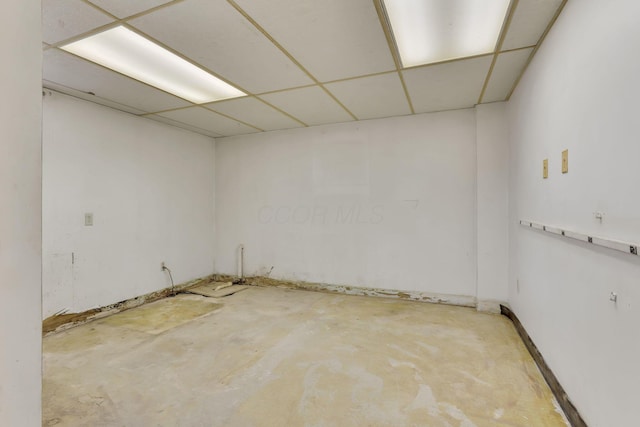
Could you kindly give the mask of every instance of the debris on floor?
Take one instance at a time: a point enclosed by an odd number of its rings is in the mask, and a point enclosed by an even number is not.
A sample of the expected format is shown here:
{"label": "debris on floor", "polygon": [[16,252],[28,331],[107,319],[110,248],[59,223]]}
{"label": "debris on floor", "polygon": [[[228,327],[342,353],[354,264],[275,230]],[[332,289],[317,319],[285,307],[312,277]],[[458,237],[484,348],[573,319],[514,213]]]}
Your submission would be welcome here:
{"label": "debris on floor", "polygon": [[243,285],[235,285],[231,282],[213,282],[189,289],[184,292],[205,296],[208,297],[219,298],[231,295],[249,288],[249,286]]}

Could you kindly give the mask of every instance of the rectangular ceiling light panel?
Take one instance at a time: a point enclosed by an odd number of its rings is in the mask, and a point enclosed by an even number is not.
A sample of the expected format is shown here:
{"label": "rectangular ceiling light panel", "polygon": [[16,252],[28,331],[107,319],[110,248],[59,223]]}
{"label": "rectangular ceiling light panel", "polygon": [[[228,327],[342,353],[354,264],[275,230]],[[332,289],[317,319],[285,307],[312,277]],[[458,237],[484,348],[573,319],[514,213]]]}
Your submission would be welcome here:
{"label": "rectangular ceiling light panel", "polygon": [[510,0],[383,0],[400,56],[404,67],[409,67],[493,52],[509,7]]}
{"label": "rectangular ceiling light panel", "polygon": [[224,99],[239,97],[246,94],[198,67],[158,45],[123,26],[119,26],[60,47],[64,50],[165,91],[198,104]]}

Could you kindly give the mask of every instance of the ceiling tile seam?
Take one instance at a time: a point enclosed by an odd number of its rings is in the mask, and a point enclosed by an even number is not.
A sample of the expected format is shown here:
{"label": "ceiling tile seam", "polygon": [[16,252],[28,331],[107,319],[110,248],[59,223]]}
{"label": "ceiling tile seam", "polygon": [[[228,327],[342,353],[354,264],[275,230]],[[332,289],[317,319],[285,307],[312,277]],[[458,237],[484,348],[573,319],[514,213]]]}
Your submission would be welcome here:
{"label": "ceiling tile seam", "polygon": [[398,76],[400,80],[404,93],[410,109],[411,114],[415,114],[415,110],[412,101],[410,94],[403,75],[402,71],[398,71]]}
{"label": "ceiling tile seam", "polygon": [[[307,88],[319,86],[318,85],[317,83],[312,83],[310,84],[286,88],[267,91],[266,92],[256,93],[255,96],[261,96],[290,91]],[[219,102],[221,101],[216,101]]]}
{"label": "ceiling tile seam", "polygon": [[106,10],[88,0],[81,0],[82,2],[95,9],[107,15],[112,19],[115,20],[119,20],[119,18]]}
{"label": "ceiling tile seam", "polygon": [[[418,112],[414,114],[416,115],[423,115],[434,114],[452,111],[471,110],[475,108],[475,105],[468,105],[470,106],[462,107],[457,107],[447,108],[439,110],[428,111],[424,112]],[[393,116],[396,117],[404,117],[402,116]],[[408,115],[403,115],[406,116],[410,116]],[[371,120],[375,120],[377,119],[373,119]]]}
{"label": "ceiling tile seam", "polygon": [[495,52],[490,52],[481,54],[451,59],[432,63],[402,68],[402,71],[406,71],[424,68],[453,63],[472,59],[476,59],[491,56],[495,54]]}
{"label": "ceiling tile seam", "polygon": [[301,124],[305,127],[306,127],[310,126],[308,124],[292,115],[276,106],[261,98],[257,96],[253,96],[254,98],[268,106],[283,114],[288,117]]}
{"label": "ceiling tile seam", "polygon": [[497,54],[507,53],[530,48],[534,47],[535,45],[531,46],[527,46],[499,51],[495,52],[491,52],[480,54],[468,56],[464,57],[454,58],[447,60],[431,63],[402,68],[403,71],[411,70],[430,67],[440,65],[462,61],[490,56],[499,53]]}
{"label": "ceiling tile seam", "polygon": [[497,53],[493,56],[491,64],[488,71],[484,82],[478,99],[477,104],[481,104],[492,75],[496,63],[498,58],[498,54]]}
{"label": "ceiling tile seam", "polygon": [[132,20],[170,6],[183,2],[184,0],[176,0],[166,3],[157,6],[124,18],[119,18],[88,0],[80,0],[106,15],[114,21],[107,24],[100,26],[66,39],[54,43],[48,44],[51,47],[57,47],[71,43],[91,36],[115,27],[128,23],[127,21]]}
{"label": "ceiling tile seam", "polygon": [[[183,110],[195,107],[200,107],[229,119],[237,122],[241,124],[255,129],[261,132],[264,132],[264,130],[258,127],[226,114],[213,110],[209,108],[204,105],[193,104],[191,105],[175,108],[163,110],[141,114],[138,116],[144,117],[148,117],[154,115],[160,115],[165,113]],[[170,119],[178,123],[184,123],[174,119]]]}
{"label": "ceiling tile seam", "polygon": [[[364,78],[380,76],[395,73],[398,71],[394,69],[392,70],[360,75],[351,77],[326,81],[319,83],[325,85],[350,81],[359,79]],[[286,88],[274,90],[253,94],[258,97],[261,96],[290,91],[312,87],[320,85],[316,83]],[[214,101],[215,103],[219,102],[223,102],[224,100]],[[525,49],[523,48],[518,48],[516,50]]]}
{"label": "ceiling tile seam", "polygon": [[477,104],[481,104],[487,88],[489,84],[496,63],[498,58],[498,53],[501,49],[505,39],[515,12],[519,3],[519,0],[511,0],[507,14],[504,21],[497,41],[494,50],[494,56],[483,85],[480,95],[478,99]]}
{"label": "ceiling tile seam", "polygon": [[415,114],[415,110],[403,75],[402,72],[402,65],[397,46],[384,5],[381,0],[373,0],[374,6],[379,19],[379,21],[386,39],[388,47],[392,56],[405,96],[411,112],[411,114]]}
{"label": "ceiling tile seam", "polygon": [[[285,115],[304,126],[305,127],[309,127],[306,123],[276,106],[261,98],[259,96],[266,94],[282,92],[297,89],[318,86],[315,84],[281,90],[267,92],[259,94],[255,94],[247,95],[247,98],[253,98],[276,110],[281,113]],[[216,104],[231,100],[229,99],[223,99],[216,101],[206,103],[207,106],[212,106]],[[245,97],[239,97],[237,98],[231,98],[234,99],[240,99]],[[171,110],[166,110],[162,112],[170,111]]]}
{"label": "ceiling tile seam", "polygon": [[161,92],[189,103],[190,105],[183,107],[178,107],[179,109],[186,108],[198,105],[190,101],[179,96],[154,86],[142,81],[133,78],[127,75],[97,63],[87,60],[87,59],[70,52],[65,51],[57,47],[52,49],[56,49],[64,54],[67,54],[79,59],[90,64],[97,66],[105,70],[119,75],[127,79]]}
{"label": "ceiling tile seam", "polygon": [[516,80],[505,100],[509,101],[520,81],[524,75],[533,58],[539,49],[550,30],[553,26],[560,15],[566,4],[568,0],[563,0],[553,17],[550,21],[545,30],[538,41],[526,62],[520,74]]}
{"label": "ceiling tile seam", "polygon": [[162,9],[182,2],[186,0],[175,0],[167,2],[128,16],[121,18],[109,12],[105,9],[93,3],[92,0],[80,0],[86,3],[100,11],[108,15],[119,22],[123,23],[129,20],[137,19],[138,18],[154,12],[161,9]]}
{"label": "ceiling tile seam", "polygon": [[[273,105],[255,95],[249,95],[248,97],[256,99],[261,102],[274,109],[295,121],[299,123],[305,127],[308,127],[308,125],[302,121]],[[157,115],[169,112],[178,111],[185,109],[191,108],[195,106],[204,106],[204,105],[191,104],[186,106],[150,112],[144,114],[140,114],[140,116],[144,116]],[[261,131],[266,131],[258,127],[247,122],[245,122],[230,115],[225,114],[213,109],[214,107],[205,106],[206,109],[227,117],[234,120],[251,127],[257,129]],[[223,100],[213,103],[207,103],[216,105],[215,104],[230,100]],[[241,97],[235,99],[241,99],[246,97]]]}
{"label": "ceiling tile seam", "polygon": [[398,70],[394,69],[393,70],[377,72],[375,73],[366,74],[355,76],[344,78],[332,80],[322,82],[323,85],[327,85],[337,83],[346,82],[363,78],[374,77],[390,74],[398,72],[396,71]]}
{"label": "ceiling tile seam", "polygon": [[[194,132],[215,138],[220,137],[226,136],[219,133],[200,128],[196,126],[191,125],[178,121],[162,116],[157,116],[163,119],[161,120],[157,120],[151,119],[150,114],[149,116],[145,115],[143,118],[156,121],[156,122],[160,122],[165,124],[183,129],[190,130]],[[213,137],[211,134],[218,135]],[[167,121],[170,122],[172,123],[167,123]]]}
{"label": "ceiling tile seam", "polygon": [[326,88],[322,84],[318,79],[314,76],[288,51],[263,27],[252,17],[233,0],[227,0],[227,2],[269,40],[275,46],[283,53],[323,90],[355,120],[359,119],[350,111]]}
{"label": "ceiling tile seam", "polygon": [[504,43],[506,36],[510,28],[511,23],[516,10],[519,4],[519,0],[511,0],[508,11],[502,26],[494,51],[494,53],[500,52]]}
{"label": "ceiling tile seam", "polygon": [[219,112],[211,109],[208,107],[204,105],[198,105],[198,107],[202,108],[210,112],[212,112],[228,119],[233,120],[244,125],[255,129],[261,132],[264,132],[264,129],[262,129],[256,126],[250,124],[239,119],[237,119],[224,113]]}
{"label": "ceiling tile seam", "polygon": [[496,53],[501,54],[510,53],[534,48],[537,45],[528,45],[530,46],[518,47],[520,48],[515,48],[504,50],[502,50]]}
{"label": "ceiling tile seam", "polygon": [[373,0],[374,6],[379,19],[380,24],[386,39],[388,47],[392,56],[397,71],[402,68],[402,64],[393,32],[391,28],[387,13],[382,0]]}
{"label": "ceiling tile seam", "polygon": [[[265,101],[256,96],[250,97],[253,98],[260,102],[261,102],[270,107],[289,118],[304,126],[305,127],[309,127],[305,123],[299,120],[287,113],[271,105]],[[219,103],[212,103],[212,105],[208,105],[204,108],[206,108],[222,115],[226,115],[227,114],[215,109],[215,105]],[[227,115],[229,118],[234,118],[235,120],[242,121],[239,119],[235,119],[235,117],[231,115]],[[257,129],[258,129],[258,126],[250,125],[247,121],[246,124]],[[266,132],[266,130],[260,128],[261,131]]]}
{"label": "ceiling tile seam", "polygon": [[321,84],[317,85],[328,95],[339,105],[355,120],[359,120],[357,116],[352,112],[328,89]]}
{"label": "ceiling tile seam", "polygon": [[252,17],[233,0],[226,0],[229,4],[260,32],[277,48],[286,56],[297,66],[311,79],[317,84],[320,84],[319,80],[314,77],[294,56],[290,53]]}
{"label": "ceiling tile seam", "polygon": [[123,21],[118,20],[94,28],[85,32],[76,35],[60,41],[53,43],[49,44],[50,47],[55,48],[78,41],[116,27],[123,24]]}
{"label": "ceiling tile seam", "polygon": [[174,0],[159,5],[132,15],[125,17],[120,20],[125,21],[133,20],[152,13],[165,8],[181,3],[186,0]]}
{"label": "ceiling tile seam", "polygon": [[192,105],[188,105],[180,107],[171,108],[163,110],[154,111],[143,114],[142,116],[161,114],[168,112],[178,111],[199,106],[200,105],[194,104],[190,104]]}

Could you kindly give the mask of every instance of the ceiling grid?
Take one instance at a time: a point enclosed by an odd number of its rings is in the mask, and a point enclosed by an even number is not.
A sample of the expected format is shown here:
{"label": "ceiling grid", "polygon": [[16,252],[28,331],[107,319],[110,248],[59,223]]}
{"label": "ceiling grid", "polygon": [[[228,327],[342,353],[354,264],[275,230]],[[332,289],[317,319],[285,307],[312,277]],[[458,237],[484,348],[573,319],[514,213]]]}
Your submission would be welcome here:
{"label": "ceiling grid", "polygon": [[521,79],[540,46],[541,46],[548,33],[557,19],[564,8],[568,0],[563,0],[559,6],[551,19],[548,23],[545,29],[537,43],[534,47],[522,71],[519,75],[514,82],[510,91],[506,97],[504,101],[508,101],[511,97]]}
{"label": "ceiling grid", "polygon": [[249,15],[233,0],[227,0],[228,3],[234,7],[234,8],[263,34],[295,64],[306,74],[324,91],[348,113],[354,120],[358,120],[356,116],[350,111],[328,90],[291,54],[271,35]]}
{"label": "ceiling grid", "polygon": [[389,22],[388,18],[381,0],[374,0],[374,3],[379,20],[385,34],[389,50],[393,58],[396,67],[396,71],[400,79],[404,93],[412,115],[416,113],[415,112],[402,72],[401,73],[402,66],[401,62],[394,38]]}
{"label": "ceiling grid", "polygon": [[486,78],[480,95],[477,102],[479,104],[481,104],[488,85],[490,80],[505,38],[508,30],[519,0],[511,0],[505,21],[499,35],[494,52],[493,59]]}
{"label": "ceiling grid", "polygon": [[[383,0],[325,0],[275,0],[265,3],[242,0],[142,0],[43,0],[43,85],[48,88],[210,136],[218,137],[314,125],[473,107],[480,103],[508,100],[567,0],[511,0],[493,51],[481,54],[410,67],[403,66]],[[122,25],[245,93],[243,97],[196,104],[65,51],[60,47]]]}

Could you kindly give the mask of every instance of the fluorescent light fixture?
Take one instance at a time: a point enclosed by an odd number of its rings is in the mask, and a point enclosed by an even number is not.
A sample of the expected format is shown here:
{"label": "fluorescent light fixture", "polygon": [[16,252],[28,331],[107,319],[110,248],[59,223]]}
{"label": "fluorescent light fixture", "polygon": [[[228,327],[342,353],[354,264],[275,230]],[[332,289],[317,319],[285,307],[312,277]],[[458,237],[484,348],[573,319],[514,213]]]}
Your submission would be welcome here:
{"label": "fluorescent light fixture", "polygon": [[493,52],[511,0],[383,0],[396,42],[403,66],[409,67]]}
{"label": "fluorescent light fixture", "polygon": [[119,26],[60,47],[61,49],[84,58],[135,79],[195,103],[200,104],[223,99],[245,96],[246,94],[198,67],[158,45],[123,26]]}

